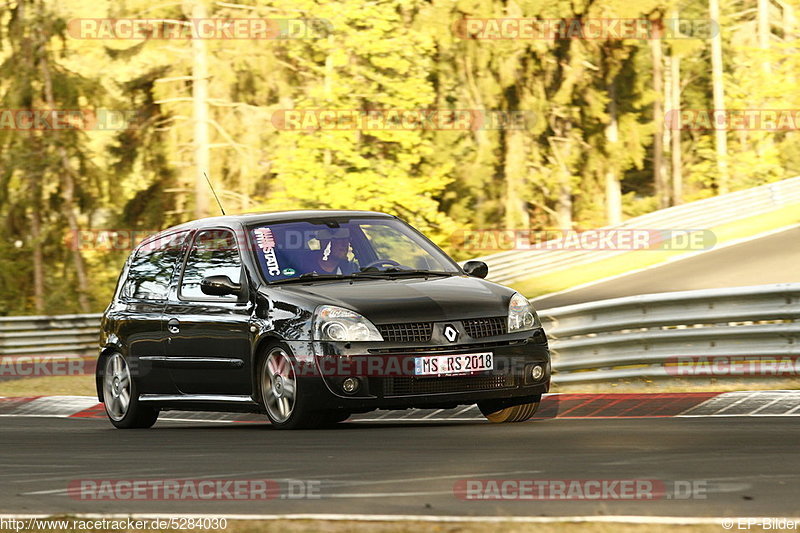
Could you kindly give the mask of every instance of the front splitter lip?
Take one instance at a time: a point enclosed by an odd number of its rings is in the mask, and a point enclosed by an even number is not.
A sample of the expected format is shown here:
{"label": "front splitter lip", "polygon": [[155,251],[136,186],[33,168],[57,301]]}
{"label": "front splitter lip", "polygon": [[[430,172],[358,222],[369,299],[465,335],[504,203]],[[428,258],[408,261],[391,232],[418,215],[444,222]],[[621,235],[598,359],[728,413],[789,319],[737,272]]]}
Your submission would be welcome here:
{"label": "front splitter lip", "polygon": [[475,404],[481,401],[488,400],[522,398],[546,394],[549,390],[550,384],[549,380],[538,384],[514,388],[483,391],[475,391],[456,393],[440,393],[419,395],[397,396],[378,398],[360,398],[335,396],[326,401],[326,406],[356,411],[360,410],[426,408],[441,408]]}

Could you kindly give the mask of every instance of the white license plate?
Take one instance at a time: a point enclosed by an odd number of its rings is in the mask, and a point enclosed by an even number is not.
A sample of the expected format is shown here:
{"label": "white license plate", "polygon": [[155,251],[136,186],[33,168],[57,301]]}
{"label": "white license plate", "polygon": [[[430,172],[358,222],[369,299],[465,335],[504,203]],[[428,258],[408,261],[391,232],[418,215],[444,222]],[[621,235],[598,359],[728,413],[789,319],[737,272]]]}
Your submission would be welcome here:
{"label": "white license plate", "polygon": [[421,376],[432,376],[462,374],[466,374],[488,370],[492,370],[494,361],[492,352],[485,352],[481,353],[443,355],[415,357],[414,375]]}

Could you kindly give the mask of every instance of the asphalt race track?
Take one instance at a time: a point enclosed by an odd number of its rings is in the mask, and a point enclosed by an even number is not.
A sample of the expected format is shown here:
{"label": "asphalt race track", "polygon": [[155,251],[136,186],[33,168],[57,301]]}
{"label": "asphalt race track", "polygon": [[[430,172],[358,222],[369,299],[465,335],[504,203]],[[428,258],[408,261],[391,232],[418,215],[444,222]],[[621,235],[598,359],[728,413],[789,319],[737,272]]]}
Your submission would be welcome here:
{"label": "asphalt race track", "polygon": [[[797,487],[800,483],[800,461],[796,460],[800,431],[800,416],[702,416],[695,418],[554,418],[507,425],[494,425],[478,420],[347,422],[332,430],[278,431],[263,423],[226,423],[159,421],[152,430],[121,431],[113,429],[107,421],[88,418],[0,417],[0,513],[218,513],[222,514],[303,513],[566,516],[570,515],[729,516],[800,516]],[[69,494],[70,481],[89,479],[270,479],[282,487],[280,496],[264,501],[89,501]],[[464,501],[453,490],[464,479],[611,480],[651,480],[668,488],[693,486],[700,490],[663,494],[644,500],[490,501]],[[313,482],[318,498],[286,498],[288,481]]]}
{"label": "asphalt race track", "polygon": [[534,302],[538,310],[585,302],[650,293],[793,282],[800,282],[800,228],[795,227],[769,236],[703,253],[678,261],[574,290],[538,298]]}

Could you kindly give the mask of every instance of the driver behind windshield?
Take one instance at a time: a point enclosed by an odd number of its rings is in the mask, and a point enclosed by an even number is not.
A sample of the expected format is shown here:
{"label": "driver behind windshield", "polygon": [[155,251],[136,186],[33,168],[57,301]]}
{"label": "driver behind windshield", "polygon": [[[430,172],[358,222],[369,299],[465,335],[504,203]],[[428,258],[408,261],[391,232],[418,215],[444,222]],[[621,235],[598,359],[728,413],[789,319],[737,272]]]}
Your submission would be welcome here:
{"label": "driver behind windshield", "polygon": [[317,234],[317,238],[320,242],[320,248],[316,253],[315,268],[312,269],[321,274],[329,274],[350,275],[354,273],[358,270],[356,266],[348,260],[348,254],[350,250],[350,234],[348,228],[336,228],[334,229],[326,229],[320,230]]}

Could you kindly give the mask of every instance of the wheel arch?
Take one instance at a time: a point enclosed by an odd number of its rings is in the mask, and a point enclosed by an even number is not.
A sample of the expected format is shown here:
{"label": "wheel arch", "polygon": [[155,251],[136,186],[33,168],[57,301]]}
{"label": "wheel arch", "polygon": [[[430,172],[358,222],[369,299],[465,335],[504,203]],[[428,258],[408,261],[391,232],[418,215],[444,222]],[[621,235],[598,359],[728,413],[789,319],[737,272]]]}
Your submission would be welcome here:
{"label": "wheel arch", "polygon": [[106,359],[113,353],[123,353],[120,345],[114,343],[110,343],[101,349],[97,361],[95,372],[95,382],[97,398],[100,403],[103,403],[103,386],[102,381],[103,377],[102,373],[105,366]]}
{"label": "wheel arch", "polygon": [[259,373],[263,358],[265,357],[267,347],[276,343],[284,342],[284,339],[274,332],[268,332],[261,336],[257,341],[253,349],[251,376],[251,384],[252,396],[255,401],[260,402],[260,394]]}

